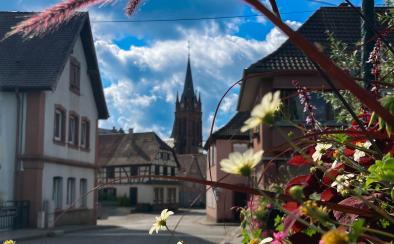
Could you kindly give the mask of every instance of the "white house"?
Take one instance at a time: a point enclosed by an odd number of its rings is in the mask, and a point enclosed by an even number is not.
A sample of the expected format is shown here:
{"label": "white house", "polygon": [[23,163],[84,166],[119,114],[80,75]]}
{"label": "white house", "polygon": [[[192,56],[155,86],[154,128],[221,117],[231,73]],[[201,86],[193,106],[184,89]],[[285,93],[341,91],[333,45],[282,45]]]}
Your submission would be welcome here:
{"label": "white house", "polygon": [[157,178],[152,176],[176,176],[178,172],[179,166],[176,156],[173,150],[153,132],[135,133],[131,130],[126,134],[121,132],[101,130],[99,137],[99,158],[98,163],[101,167],[98,179],[98,184],[104,184],[100,193],[101,200],[114,200],[121,197],[129,199],[129,205],[133,206],[141,210],[161,210],[165,208],[176,209],[179,204],[179,182],[172,179]]}
{"label": "white house", "polygon": [[[94,47],[88,13],[80,13],[56,30],[42,37],[25,40],[18,36],[14,36],[0,43],[0,201],[30,201],[29,224],[36,226],[38,213],[43,210],[56,218],[56,225],[67,224],[95,223],[95,195],[86,193],[95,186],[96,151],[98,120],[108,118],[108,112],[105,100]],[[11,12],[0,12],[0,38],[18,22],[33,13]]]}

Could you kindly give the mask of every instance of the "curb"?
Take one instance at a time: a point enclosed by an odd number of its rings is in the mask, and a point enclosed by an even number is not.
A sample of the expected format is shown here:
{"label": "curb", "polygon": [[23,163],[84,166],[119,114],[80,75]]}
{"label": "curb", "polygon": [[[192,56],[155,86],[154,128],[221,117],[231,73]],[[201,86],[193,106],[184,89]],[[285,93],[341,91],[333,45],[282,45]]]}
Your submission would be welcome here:
{"label": "curb", "polygon": [[96,230],[109,229],[114,228],[114,226],[99,226],[95,225],[97,226],[92,226],[79,228],[73,229],[68,230],[58,229],[43,231],[38,233],[20,237],[13,238],[13,240],[17,242],[20,241],[25,241],[38,239],[45,238],[51,238],[61,236],[68,233],[74,233],[86,231]]}

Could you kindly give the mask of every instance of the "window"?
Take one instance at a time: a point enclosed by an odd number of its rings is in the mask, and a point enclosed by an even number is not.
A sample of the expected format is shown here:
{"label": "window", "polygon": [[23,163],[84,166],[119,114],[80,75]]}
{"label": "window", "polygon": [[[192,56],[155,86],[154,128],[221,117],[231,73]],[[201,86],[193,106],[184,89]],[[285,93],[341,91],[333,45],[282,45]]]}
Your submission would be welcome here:
{"label": "window", "polygon": [[176,188],[167,188],[167,203],[176,203]]}
{"label": "window", "polygon": [[110,168],[106,168],[106,177],[109,178],[115,178],[115,174],[114,169],[113,167],[108,167]]}
{"label": "window", "polygon": [[211,166],[214,166],[216,162],[216,148],[215,144],[212,144],[209,151],[210,161]]}
{"label": "window", "polygon": [[233,152],[237,152],[244,153],[246,150],[247,152],[248,146],[248,145],[244,143],[234,143],[233,146]]}
{"label": "window", "polygon": [[168,175],[168,167],[164,166],[164,168],[163,171],[164,169],[163,175]]}
{"label": "window", "polygon": [[160,166],[159,165],[155,165],[155,175],[159,175],[160,173]]}
{"label": "window", "polygon": [[162,188],[154,188],[154,203],[157,204],[163,204],[164,193],[164,189]]}
{"label": "window", "polygon": [[78,60],[76,58],[72,57],[70,59],[70,89],[75,92],[79,93],[80,89],[80,64]]}
{"label": "window", "polygon": [[63,190],[62,192],[63,185],[62,178],[60,177],[54,177],[53,180],[52,198],[53,202],[54,200],[54,205],[55,209],[62,209],[62,202]]}
{"label": "window", "polygon": [[67,196],[66,201],[67,205],[72,205],[75,201],[75,178],[68,178],[67,181]]}
{"label": "window", "polygon": [[138,166],[131,166],[130,169],[130,176],[137,176],[138,174]]}
{"label": "window", "polygon": [[90,145],[90,123],[88,119],[86,118],[82,118],[81,123],[81,147],[84,149],[89,149]]}
{"label": "window", "polygon": [[[283,115],[284,119],[289,119],[293,121],[305,121],[306,115],[308,115],[304,112],[304,108],[300,101],[297,92],[293,90],[286,90],[282,93],[284,97],[289,97],[284,102]],[[317,92],[311,92],[311,103],[317,108],[314,110],[316,119],[320,122],[334,121],[335,119],[333,111],[330,105],[326,103],[324,99],[320,97]]]}
{"label": "window", "polygon": [[80,190],[81,208],[86,208],[87,206],[87,179],[81,179],[80,182]]}
{"label": "window", "polygon": [[54,140],[57,142],[65,142],[65,133],[66,125],[65,127],[66,121],[66,114],[65,110],[62,106],[58,105],[55,106],[54,125]]}
{"label": "window", "polygon": [[164,166],[160,166],[160,175],[163,175],[164,171]]}
{"label": "window", "polygon": [[79,119],[77,115],[73,113],[70,113],[69,118],[69,123],[68,140],[69,144],[74,146],[78,146],[78,129]]}
{"label": "window", "polygon": [[175,176],[175,167],[171,167],[171,176]]}

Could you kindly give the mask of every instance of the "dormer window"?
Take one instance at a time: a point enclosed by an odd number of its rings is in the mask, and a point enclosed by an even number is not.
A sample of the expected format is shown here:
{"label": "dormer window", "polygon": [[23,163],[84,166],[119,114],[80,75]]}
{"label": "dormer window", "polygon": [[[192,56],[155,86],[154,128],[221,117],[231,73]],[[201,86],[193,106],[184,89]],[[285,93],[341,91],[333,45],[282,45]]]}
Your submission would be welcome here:
{"label": "dormer window", "polygon": [[77,94],[79,94],[80,90],[80,65],[79,61],[75,58],[74,57],[70,57],[70,90],[76,93]]}

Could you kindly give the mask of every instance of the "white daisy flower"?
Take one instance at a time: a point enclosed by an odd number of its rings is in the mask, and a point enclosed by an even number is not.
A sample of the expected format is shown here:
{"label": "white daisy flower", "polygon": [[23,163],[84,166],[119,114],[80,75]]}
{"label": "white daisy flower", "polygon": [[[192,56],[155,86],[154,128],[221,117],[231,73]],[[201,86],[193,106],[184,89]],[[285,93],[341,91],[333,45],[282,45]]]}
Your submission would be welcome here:
{"label": "white daisy flower", "polygon": [[272,123],[273,115],[279,110],[281,103],[280,95],[280,91],[276,91],[274,94],[270,92],[264,95],[260,103],[256,105],[253,109],[251,113],[251,117],[244,122],[244,126],[241,129],[242,132],[246,132],[247,130],[252,129],[259,125],[263,123]]}
{"label": "white daisy flower", "polygon": [[315,147],[315,151],[312,156],[313,160],[316,162],[322,161],[321,160],[322,156],[326,153],[326,151],[332,147],[332,144],[317,143],[317,145]]}
{"label": "white daisy flower", "polygon": [[331,187],[333,187],[337,189],[337,192],[343,195],[346,195],[348,192],[349,187],[351,186],[350,181],[350,179],[354,178],[356,176],[353,174],[343,174],[345,175],[340,175],[336,177],[335,181],[331,184]]}
{"label": "white daisy flower", "polygon": [[270,243],[274,240],[273,239],[272,237],[268,237],[264,239],[258,244],[261,244]]}
{"label": "white daisy flower", "polygon": [[248,150],[242,154],[238,152],[236,152],[230,153],[229,157],[230,158],[221,160],[220,164],[221,166],[221,170],[228,173],[233,174],[245,176],[250,176],[251,172],[252,174],[252,169],[261,161],[263,153],[263,151],[261,150],[255,153],[254,153],[253,149],[250,149]]}
{"label": "white daisy flower", "polygon": [[[353,156],[353,157],[356,162],[359,162],[361,158],[366,156],[366,153],[364,151],[357,149],[356,148]],[[355,145],[362,147],[366,149],[369,149],[372,144],[370,141],[366,141],[365,143],[358,143]]]}
{"label": "white daisy flower", "polygon": [[150,235],[155,231],[157,234],[159,230],[166,230],[167,226],[167,221],[168,217],[174,214],[174,212],[170,211],[167,210],[169,209],[164,209],[159,217],[155,217],[155,222],[151,228],[150,227],[149,233]]}

